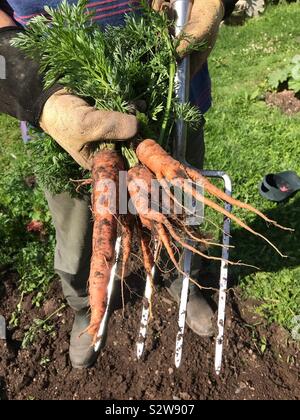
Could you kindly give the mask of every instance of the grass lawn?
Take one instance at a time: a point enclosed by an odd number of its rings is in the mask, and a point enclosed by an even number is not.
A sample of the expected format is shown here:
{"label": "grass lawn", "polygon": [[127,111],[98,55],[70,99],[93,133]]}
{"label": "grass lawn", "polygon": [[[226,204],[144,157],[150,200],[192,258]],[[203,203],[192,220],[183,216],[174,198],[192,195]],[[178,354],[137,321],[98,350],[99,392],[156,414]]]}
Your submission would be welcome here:
{"label": "grass lawn", "polygon": [[[293,234],[268,227],[252,214],[245,217],[249,225],[267,236],[278,245],[288,258],[282,258],[260,239],[234,226],[232,233],[235,250],[231,257],[261,267],[260,271],[242,267],[231,269],[232,277],[238,280],[246,294],[261,300],[263,313],[271,321],[276,321],[288,328],[292,328],[292,318],[300,313],[300,194],[286,204],[278,206],[261,199],[256,188],[265,173],[290,169],[300,172],[299,151],[300,132],[300,116],[286,117],[275,109],[268,108],[263,101],[254,99],[266,90],[266,77],[300,51],[300,4],[269,7],[264,16],[248,21],[243,27],[222,27],[217,46],[210,60],[214,95],[214,107],[207,115],[206,138],[207,149],[206,169],[223,169],[232,177],[235,197],[255,205],[282,224],[297,229]],[[27,292],[35,289],[42,294],[46,289],[40,285],[48,284],[52,276],[53,231],[49,223],[49,216],[41,190],[30,188],[25,181],[26,176],[31,175],[34,164],[25,154],[17,122],[0,115],[0,168],[1,172],[0,187],[0,244],[1,258],[0,269],[5,262],[12,263],[21,275],[21,290]],[[43,220],[50,236],[46,241],[26,231],[26,224],[33,219]],[[241,217],[246,212],[236,211]]]}
{"label": "grass lawn", "polygon": [[[206,169],[223,169],[230,175],[233,181],[235,197],[252,204],[282,224],[296,229],[293,234],[270,227],[253,215],[247,215],[246,219],[251,227],[267,236],[289,257],[282,258],[260,239],[234,226],[232,234],[235,247],[232,257],[259,267],[261,271],[237,268],[231,270],[248,295],[262,300],[262,311],[270,321],[276,321],[288,328],[292,327],[292,318],[300,313],[300,196],[298,195],[286,204],[276,205],[261,198],[258,192],[258,185],[265,174],[286,170],[294,170],[300,174],[300,115],[289,117],[274,108],[270,108],[262,101],[253,98],[259,97],[267,88],[266,80],[269,74],[289,61],[296,54],[300,52],[300,4],[269,7],[267,11],[261,18],[249,20],[243,27],[223,27],[215,50],[211,56],[210,65],[213,83],[214,106],[207,116],[206,137]],[[235,210],[236,215],[245,216],[245,212]]]}
{"label": "grass lawn", "polygon": [[[38,188],[30,187],[30,178],[33,174],[33,163],[25,150],[20,134],[19,123],[13,119],[4,116],[0,116],[0,198],[0,289],[2,277],[6,272],[6,267],[11,267],[19,273],[20,305],[14,314],[12,320],[13,324],[17,325],[21,307],[22,295],[28,293],[35,292],[33,302],[38,306],[45,297],[50,283],[54,276],[53,263],[54,233],[43,192]],[[43,221],[45,234],[32,233],[27,231],[27,225],[33,220]]]}

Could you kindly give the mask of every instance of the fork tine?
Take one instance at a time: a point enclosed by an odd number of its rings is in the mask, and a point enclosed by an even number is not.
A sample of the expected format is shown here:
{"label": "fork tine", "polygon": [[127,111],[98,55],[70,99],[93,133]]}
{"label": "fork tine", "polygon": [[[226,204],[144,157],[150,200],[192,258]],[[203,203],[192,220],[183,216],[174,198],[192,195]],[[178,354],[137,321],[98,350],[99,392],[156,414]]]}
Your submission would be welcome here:
{"label": "fork tine", "polygon": [[139,335],[137,343],[137,358],[140,360],[144,352],[146,338],[147,332],[150,316],[150,303],[152,299],[153,289],[152,280],[154,278],[155,272],[155,266],[152,269],[152,278],[151,280],[151,276],[147,275],[146,282],[144,297],[144,303],[142,311],[142,315],[141,319]]}
{"label": "fork tine", "polygon": [[[217,375],[219,375],[222,367],[223,349],[224,336],[225,322],[226,302],[227,294],[228,272],[228,265],[225,261],[229,259],[229,249],[228,247],[230,243],[230,232],[231,220],[225,216],[224,220],[223,237],[223,245],[222,258],[223,260],[221,264],[220,277],[219,301],[218,308],[218,335],[216,340],[215,359],[215,371]],[[230,178],[224,173],[222,177],[225,184],[225,191],[228,195],[232,196],[232,184]],[[225,209],[230,212],[232,211],[232,206],[226,202]]]}
{"label": "fork tine", "polygon": [[[178,369],[180,367],[182,358],[183,345],[185,326],[188,299],[190,278],[188,274],[183,278],[183,282],[179,309],[178,328],[179,327],[176,339],[175,356],[175,365]],[[189,251],[185,251],[184,256],[184,271],[185,273],[190,273],[191,269],[192,253]]]}
{"label": "fork tine", "polygon": [[100,347],[102,343],[103,335],[106,329],[108,319],[109,309],[111,301],[111,299],[114,288],[116,276],[116,272],[121,248],[121,237],[118,237],[116,242],[115,249],[115,263],[112,268],[107,293],[108,293],[107,300],[106,310],[98,331],[97,337],[97,341],[94,347],[95,352],[98,352]]}

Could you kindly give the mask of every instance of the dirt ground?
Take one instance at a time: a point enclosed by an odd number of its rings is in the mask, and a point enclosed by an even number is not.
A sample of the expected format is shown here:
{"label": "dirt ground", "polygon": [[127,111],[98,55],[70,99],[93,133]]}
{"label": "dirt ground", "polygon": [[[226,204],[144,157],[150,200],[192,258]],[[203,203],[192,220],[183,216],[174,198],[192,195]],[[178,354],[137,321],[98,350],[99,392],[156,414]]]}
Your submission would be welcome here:
{"label": "dirt ground", "polygon": [[[107,342],[96,364],[92,369],[85,371],[72,370],[68,357],[68,341],[73,317],[70,309],[65,309],[54,318],[55,329],[53,334],[40,333],[37,341],[27,349],[21,349],[21,342],[26,330],[35,318],[44,318],[60,306],[63,301],[58,281],[54,281],[49,300],[39,309],[33,308],[30,295],[23,300],[25,310],[19,327],[9,330],[6,342],[0,340],[0,400],[52,400],[123,399],[144,400],[171,399],[177,400],[226,399],[300,399],[299,379],[300,369],[299,347],[291,341],[288,333],[275,325],[269,326],[250,310],[252,302],[243,302],[234,294],[230,294],[227,314],[226,335],[224,354],[224,368],[219,378],[214,373],[214,339],[206,339],[198,337],[189,330],[185,334],[184,359],[181,367],[177,370],[174,365],[174,350],[177,309],[164,289],[160,289],[155,302],[155,312],[147,344],[147,350],[143,361],[137,362],[135,356],[135,346],[141,312],[141,301],[138,290],[131,286],[131,299],[127,302],[124,318],[120,303],[115,302],[117,308],[110,318]],[[1,279],[0,298],[0,313],[9,319],[20,297],[16,287],[16,275],[7,275]]]}
{"label": "dirt ground", "polygon": [[284,113],[288,115],[292,115],[300,112],[300,102],[299,98],[297,98],[294,92],[289,90],[283,90],[283,91],[276,93],[274,93],[268,92],[265,99],[267,104],[271,106],[275,106],[279,108]]}

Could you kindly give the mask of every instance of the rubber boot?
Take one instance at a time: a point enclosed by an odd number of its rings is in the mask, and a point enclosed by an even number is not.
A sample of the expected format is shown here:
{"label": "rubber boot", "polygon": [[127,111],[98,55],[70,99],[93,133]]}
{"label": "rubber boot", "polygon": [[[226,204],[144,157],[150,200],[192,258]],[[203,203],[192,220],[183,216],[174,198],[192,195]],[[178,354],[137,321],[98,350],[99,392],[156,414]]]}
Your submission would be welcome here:
{"label": "rubber boot", "polygon": [[[213,335],[213,325],[212,321],[214,314],[212,309],[207,302],[198,288],[195,284],[190,284],[189,289],[189,297],[187,307],[187,311],[186,322],[193,332],[200,336],[205,337],[209,337]],[[178,278],[168,287],[166,288],[168,292],[179,305],[180,300],[182,285],[182,279]]]}
{"label": "rubber boot", "polygon": [[87,333],[83,333],[89,325],[90,319],[90,312],[88,308],[75,312],[75,318],[73,323],[73,327],[71,332],[69,353],[72,366],[76,369],[83,369],[91,367],[95,362],[97,358],[98,354],[94,350],[94,346],[92,345],[92,341],[93,337]]}

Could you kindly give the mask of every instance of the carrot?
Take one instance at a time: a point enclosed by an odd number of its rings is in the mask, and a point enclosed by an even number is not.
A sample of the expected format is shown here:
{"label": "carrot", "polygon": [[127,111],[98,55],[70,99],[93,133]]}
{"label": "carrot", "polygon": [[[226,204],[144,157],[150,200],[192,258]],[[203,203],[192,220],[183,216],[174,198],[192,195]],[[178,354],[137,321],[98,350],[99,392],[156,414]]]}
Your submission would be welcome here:
{"label": "carrot", "polygon": [[154,173],[157,179],[165,178],[169,181],[178,178],[187,178],[185,170],[181,163],[172,158],[160,145],[153,140],[149,139],[145,139],[137,146],[136,153],[138,158],[140,162],[146,166],[150,171]]}
{"label": "carrot", "polygon": [[169,236],[166,231],[163,225],[164,224],[159,223],[156,225],[156,229],[158,236],[158,237],[161,241],[167,252],[172,262],[179,272],[181,272],[181,269],[175,257],[175,255],[172,248],[171,242]]}
{"label": "carrot", "polygon": [[[171,192],[169,187],[168,184],[165,179],[160,179],[159,182],[160,184],[163,188],[167,196],[172,200],[174,204],[174,209],[176,204],[177,208],[185,210],[188,214],[192,214],[191,210],[186,207],[181,203],[179,201]],[[198,242],[202,243],[206,245],[212,245],[220,247],[224,247],[224,246],[218,243],[212,242],[198,236],[196,236],[186,227],[184,223],[180,221],[182,228],[189,237],[195,241]],[[228,246],[231,247],[233,246]]]}
{"label": "carrot", "polygon": [[122,217],[121,223],[122,235],[122,261],[121,276],[121,280],[123,280],[126,274],[127,267],[130,257],[131,250],[132,246],[133,238],[134,220],[132,215],[128,213],[126,216]]}
{"label": "carrot", "polygon": [[150,231],[152,231],[153,226],[151,220],[146,219],[146,218],[141,215],[139,215],[139,219],[141,220],[142,225],[148,229]]}
{"label": "carrot", "polygon": [[275,221],[270,219],[265,215],[257,209],[250,205],[242,202],[229,196],[224,192],[208,181],[208,179],[206,178],[196,170],[187,167],[186,170],[188,175],[195,183],[199,184],[209,192],[219,198],[225,201],[230,204],[250,211],[256,214],[267,222],[271,223],[280,228],[286,230],[293,230],[280,225]]}
{"label": "carrot", "polygon": [[[114,184],[116,187],[116,195],[117,191],[119,173],[124,167],[122,158],[116,151],[104,149],[96,154],[93,161],[92,176],[93,182],[92,209],[94,218],[93,237],[93,248],[91,262],[89,281],[89,291],[91,314],[91,319],[90,324],[87,330],[89,334],[93,336],[96,342],[98,330],[106,309],[107,297],[107,287],[109,282],[111,269],[115,261],[115,244],[117,236],[117,220],[115,211],[111,207],[112,199],[115,198],[117,204],[117,197],[114,197],[112,189]],[[112,183],[109,186],[108,181]]]}
{"label": "carrot", "polygon": [[[213,242],[208,239],[204,239],[200,237],[199,238],[199,233],[193,231],[187,228],[183,222],[179,223],[181,224],[182,228],[184,231],[193,241],[198,242],[203,244],[207,247],[211,246],[215,246],[223,248],[225,247],[224,245],[219,243]],[[226,245],[226,248],[234,248],[234,246],[230,245]]]}
{"label": "carrot", "polygon": [[[233,220],[239,225],[253,234],[262,238],[269,244],[283,257],[284,256],[275,245],[262,235],[255,231],[240,219],[220,206],[196,191],[193,187],[192,182],[199,181],[201,185],[205,186],[208,192],[218,197],[223,197],[228,203],[232,203],[249,210],[255,213],[261,217],[266,221],[274,224],[279,227],[281,226],[251,206],[231,198],[208,181],[203,176],[197,178],[199,172],[192,171],[173,158],[157,143],[154,140],[148,139],[141,142],[138,146],[136,152],[138,159],[148,168],[154,173],[158,180],[163,180],[164,178],[174,186],[180,187],[192,196],[197,200],[202,202],[206,205],[221,213],[225,216]],[[189,173],[193,177],[189,178]]]}
{"label": "carrot", "polygon": [[[167,233],[164,226],[161,224],[156,224],[156,229],[158,236],[166,250],[174,266],[177,270],[180,273],[184,276],[188,275],[181,268],[178,261],[176,259],[172,246],[169,235]],[[191,277],[190,280],[192,280]]]}
{"label": "carrot", "polygon": [[142,225],[151,231],[153,227],[152,219],[146,217],[146,213],[149,211],[151,196],[152,181],[154,178],[150,171],[146,168],[140,165],[131,168],[128,172],[128,190],[133,206],[137,212]]}
{"label": "carrot", "polygon": [[192,187],[193,186],[185,185],[184,187],[186,192],[187,190],[194,197],[198,200],[203,202],[206,205],[234,221],[240,226],[254,235],[259,237],[266,241],[270,246],[274,248],[277,253],[282,257],[286,257],[285,255],[281,253],[279,249],[270,241],[264,236],[258,232],[254,230],[244,222],[236,216],[217,204],[213,201],[196,192]]}
{"label": "carrot", "polygon": [[167,223],[167,219],[165,215],[158,211],[152,208],[151,205],[157,208],[159,203],[153,203],[152,200],[151,195],[154,177],[152,173],[145,167],[139,165],[133,168],[128,171],[128,191],[133,205],[142,223],[142,225],[151,230],[154,228],[155,223]]}
{"label": "carrot", "polygon": [[158,179],[163,178],[167,179],[170,183],[176,183],[176,179],[182,185],[181,180],[190,178],[193,181],[199,184],[209,192],[215,196],[224,200],[230,204],[246,209],[258,215],[266,221],[284,229],[288,229],[277,224],[277,222],[268,218],[267,216],[252,206],[235,199],[229,196],[210,182],[202,175],[197,171],[183,165],[170,156],[160,145],[153,140],[148,139],[140,143],[136,151],[139,160],[146,166],[156,175]]}
{"label": "carrot", "polygon": [[143,219],[147,219],[148,212],[153,210],[154,214],[160,214],[167,213],[172,214],[173,207],[171,202],[172,200],[170,196],[163,190],[163,194],[160,194],[160,184],[146,166],[138,165],[128,171],[128,189],[133,206],[139,210],[138,214],[145,222],[144,226],[149,229],[150,225]]}
{"label": "carrot", "polygon": [[[201,256],[206,259],[211,259],[221,261],[222,258],[207,255],[183,240],[175,230],[172,224],[165,215],[151,208],[151,189],[154,177],[147,168],[140,166],[136,166],[128,171],[128,190],[133,204],[144,226],[147,225],[146,220],[151,224],[151,230],[159,225],[166,227],[169,233],[182,247],[191,251]],[[226,261],[227,263],[236,264],[236,263],[230,261]]]}
{"label": "carrot", "polygon": [[[128,171],[128,191],[134,207],[140,220],[142,225],[155,234],[158,235],[158,239],[162,242],[175,266],[177,265],[177,263],[167,236],[163,227],[163,223],[166,219],[164,215],[150,208],[151,201],[150,200],[150,193],[152,184],[153,176],[149,170],[140,165],[133,168]],[[141,241],[144,263],[148,274],[151,272],[153,264],[148,263],[149,253],[144,249],[144,253],[143,250],[142,241]],[[141,228],[140,230],[140,236],[141,234]]]}
{"label": "carrot", "polygon": [[151,242],[151,236],[141,228],[140,231],[140,241],[143,259],[143,262],[145,270],[148,275],[152,276],[152,269],[154,265],[154,258],[152,253],[150,244]]}
{"label": "carrot", "polygon": [[77,184],[76,189],[77,190],[75,190],[78,194],[80,190],[83,186],[91,185],[92,184],[92,180],[91,178],[89,179],[85,179],[77,180],[71,179],[69,180],[75,184]]}
{"label": "carrot", "polygon": [[181,274],[185,277],[189,275],[189,281],[196,285],[199,289],[203,289],[210,290],[219,291],[216,289],[211,287],[207,287],[201,286],[200,285],[198,281],[190,277],[189,273],[185,273],[181,268],[178,261],[177,261],[172,248],[172,243],[171,245],[170,239],[163,225],[159,224],[156,227],[157,233],[160,240],[164,246],[167,251],[174,266],[180,274]]}

